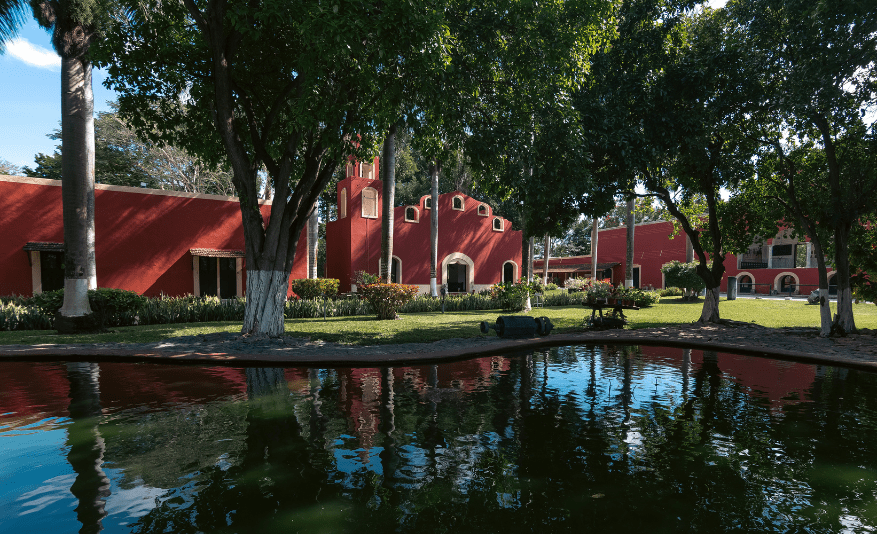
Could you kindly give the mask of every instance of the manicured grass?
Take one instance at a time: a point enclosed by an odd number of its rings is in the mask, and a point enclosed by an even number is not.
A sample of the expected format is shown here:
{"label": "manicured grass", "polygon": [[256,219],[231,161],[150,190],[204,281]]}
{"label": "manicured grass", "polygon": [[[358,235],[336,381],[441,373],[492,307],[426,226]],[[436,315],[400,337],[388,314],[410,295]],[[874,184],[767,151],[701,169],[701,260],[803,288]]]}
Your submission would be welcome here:
{"label": "manicured grass", "polygon": [[[447,313],[407,314],[397,321],[378,321],[371,317],[343,317],[323,319],[298,319],[286,321],[287,335],[309,337],[326,341],[363,345],[437,341],[450,338],[467,338],[480,336],[479,323],[484,320],[493,323],[499,315],[509,315],[498,310]],[[113,342],[136,343],[154,342],[173,337],[223,332],[239,332],[241,323],[225,322],[214,322],[130,327],[119,327],[108,333],[84,336],[60,336],[51,331],[26,331],[0,332],[0,344],[88,343]],[[720,313],[723,318],[754,323],[768,327],[817,327],[819,323],[818,308],[800,300],[741,299],[734,301],[721,300]],[[631,329],[693,322],[699,318],[704,302],[682,302],[680,298],[663,298],[657,305],[628,313]],[[582,330],[582,322],[589,310],[580,306],[537,308],[525,315],[548,316],[555,325],[555,332]],[[859,328],[877,329],[877,306],[870,304],[853,305],[856,323]]]}

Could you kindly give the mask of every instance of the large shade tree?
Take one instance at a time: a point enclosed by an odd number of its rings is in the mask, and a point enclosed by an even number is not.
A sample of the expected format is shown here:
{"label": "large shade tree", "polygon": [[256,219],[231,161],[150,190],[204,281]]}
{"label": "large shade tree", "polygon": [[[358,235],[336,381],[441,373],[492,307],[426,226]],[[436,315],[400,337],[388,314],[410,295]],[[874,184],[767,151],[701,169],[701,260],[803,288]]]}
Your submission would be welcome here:
{"label": "large shade tree", "polygon": [[[789,219],[814,240],[822,241],[817,230],[827,230],[835,266],[838,299],[833,328],[838,334],[855,331],[850,280],[849,241],[851,232],[868,214],[872,215],[877,201],[877,176],[873,164],[873,131],[867,127],[864,117],[877,101],[877,11],[873,2],[842,2],[837,5],[803,0],[733,0],[726,8],[732,17],[735,39],[746,42],[751,54],[762,59],[758,64],[750,65],[749,77],[760,80],[764,90],[756,98],[770,119],[756,135],[765,143],[765,157],[777,160],[775,177],[781,178],[780,191],[788,207]],[[827,278],[820,276],[820,289],[827,292]],[[823,319],[829,314],[823,308]],[[800,176],[788,174],[802,172]]]}
{"label": "large shade tree", "polygon": [[[211,162],[226,158],[233,172],[233,180],[240,202],[245,240],[247,271],[247,303],[242,333],[275,336],[283,335],[283,304],[299,237],[318,197],[346,156],[367,157],[399,112],[381,90],[387,75],[399,75],[383,65],[416,52],[426,62],[442,56],[442,8],[431,3],[337,2],[331,5],[315,1],[293,4],[283,1],[246,2],[213,0],[186,0],[154,10],[136,1],[129,2],[126,14],[109,29],[103,63],[109,67],[111,86],[120,93],[120,113],[142,134],[167,141]],[[268,218],[263,217],[258,202],[263,165],[274,188],[274,200]]]}

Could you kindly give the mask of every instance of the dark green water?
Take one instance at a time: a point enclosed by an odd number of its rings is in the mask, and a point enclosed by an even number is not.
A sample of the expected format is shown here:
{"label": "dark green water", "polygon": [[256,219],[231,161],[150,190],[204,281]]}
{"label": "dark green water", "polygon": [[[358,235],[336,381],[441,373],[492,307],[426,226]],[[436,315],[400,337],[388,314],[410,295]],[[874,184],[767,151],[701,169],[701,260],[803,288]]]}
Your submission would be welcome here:
{"label": "dark green water", "polygon": [[418,532],[869,532],[877,526],[877,376],[843,369],[680,349],[568,347],[548,351],[477,359],[434,366],[318,369],[241,369],[138,364],[4,363],[0,366],[0,532]]}

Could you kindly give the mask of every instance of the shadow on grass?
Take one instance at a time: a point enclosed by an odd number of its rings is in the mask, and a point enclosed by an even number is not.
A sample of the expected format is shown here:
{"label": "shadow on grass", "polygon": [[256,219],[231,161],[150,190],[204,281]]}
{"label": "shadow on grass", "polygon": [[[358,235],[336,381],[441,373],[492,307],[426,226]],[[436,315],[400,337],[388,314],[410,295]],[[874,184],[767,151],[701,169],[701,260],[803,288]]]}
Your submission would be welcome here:
{"label": "shadow on grass", "polygon": [[660,304],[667,304],[671,305],[675,304],[688,305],[698,305],[702,306],[704,301],[703,299],[699,298],[696,300],[683,300],[682,297],[664,297],[660,299]]}

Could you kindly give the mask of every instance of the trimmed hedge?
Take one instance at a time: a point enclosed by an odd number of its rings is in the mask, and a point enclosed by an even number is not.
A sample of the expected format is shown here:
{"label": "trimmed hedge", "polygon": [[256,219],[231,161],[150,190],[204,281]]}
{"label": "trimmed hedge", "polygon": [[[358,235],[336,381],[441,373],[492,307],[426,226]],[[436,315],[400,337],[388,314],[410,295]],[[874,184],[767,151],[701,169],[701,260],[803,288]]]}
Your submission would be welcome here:
{"label": "trimmed hedge", "polygon": [[294,279],[290,280],[290,287],[299,298],[304,299],[310,299],[319,298],[324,295],[329,296],[337,295],[340,283],[339,279],[320,278],[318,279]]}
{"label": "trimmed hedge", "polygon": [[389,320],[398,318],[397,312],[403,305],[412,300],[418,292],[417,286],[402,284],[372,283],[358,288],[358,292],[369,303],[376,314],[379,320]]}

